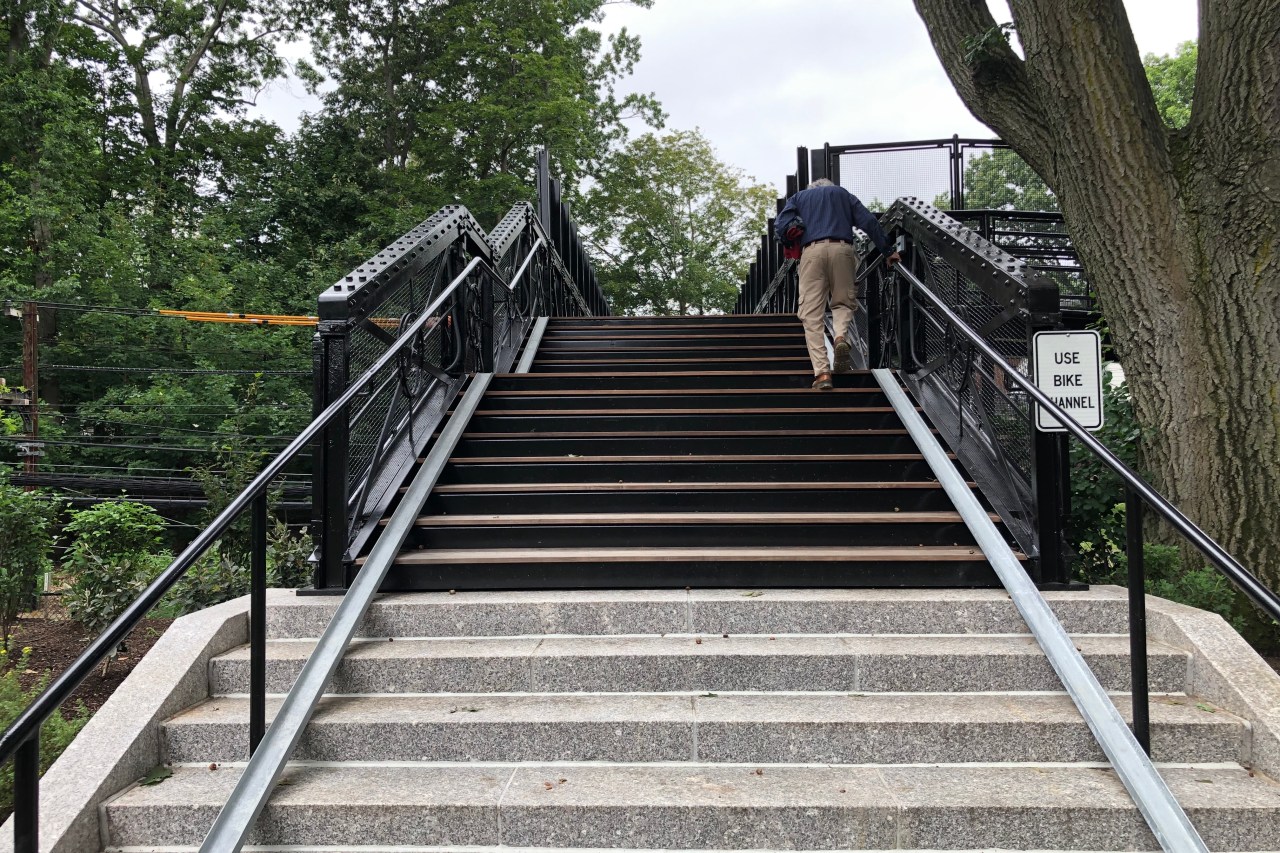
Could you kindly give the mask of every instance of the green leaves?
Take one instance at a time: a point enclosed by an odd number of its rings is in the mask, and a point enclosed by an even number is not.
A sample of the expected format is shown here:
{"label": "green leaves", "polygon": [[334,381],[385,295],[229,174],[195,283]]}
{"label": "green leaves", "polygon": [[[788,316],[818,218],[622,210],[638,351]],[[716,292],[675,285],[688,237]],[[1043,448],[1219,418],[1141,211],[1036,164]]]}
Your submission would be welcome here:
{"label": "green leaves", "polygon": [[758,184],[719,160],[708,140],[697,131],[676,131],[661,137],[646,133],[607,158],[574,213],[585,227],[586,237],[601,281],[615,311],[639,314],[723,313],[732,306],[775,196],[772,188]]}
{"label": "green leaves", "polygon": [[1149,54],[1144,57],[1143,64],[1159,111],[1166,125],[1173,128],[1184,128],[1190,120],[1198,56],[1197,42],[1189,41],[1179,45],[1173,56]]}

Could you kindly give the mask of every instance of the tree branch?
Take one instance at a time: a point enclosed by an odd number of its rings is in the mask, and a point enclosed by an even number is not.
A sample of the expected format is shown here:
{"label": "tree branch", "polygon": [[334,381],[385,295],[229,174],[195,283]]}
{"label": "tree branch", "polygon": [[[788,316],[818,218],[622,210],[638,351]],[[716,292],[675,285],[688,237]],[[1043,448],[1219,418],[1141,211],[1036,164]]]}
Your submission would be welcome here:
{"label": "tree branch", "polygon": [[1006,41],[984,0],[915,0],[917,11],[925,24],[944,68],[962,99],[975,116],[989,126],[1023,155],[1047,180],[1052,167],[1052,139],[1042,128],[1042,105],[1028,78],[1026,66]]}
{"label": "tree branch", "polygon": [[1270,140],[1273,153],[1280,144],[1280,33],[1280,0],[1217,0],[1200,3],[1198,58],[1190,130],[1196,136],[1211,135],[1233,141],[1250,142],[1262,147],[1263,140]]}
{"label": "tree branch", "polygon": [[166,145],[172,151],[177,145],[177,131],[182,113],[182,103],[186,87],[222,26],[228,0],[219,0],[214,12],[213,20],[198,44],[193,49],[184,67],[176,79],[166,119]]}

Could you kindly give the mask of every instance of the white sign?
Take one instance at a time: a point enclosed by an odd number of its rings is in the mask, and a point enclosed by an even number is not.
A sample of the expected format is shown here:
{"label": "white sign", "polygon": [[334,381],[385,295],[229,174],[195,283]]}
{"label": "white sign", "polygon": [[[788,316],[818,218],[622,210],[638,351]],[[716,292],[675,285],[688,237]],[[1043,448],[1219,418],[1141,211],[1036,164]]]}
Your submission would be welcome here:
{"label": "white sign", "polygon": [[[1103,424],[1101,346],[1100,335],[1095,331],[1052,331],[1035,333],[1034,338],[1034,376],[1037,387],[1088,431],[1097,431]],[[1042,432],[1066,432],[1065,427],[1038,404],[1036,410],[1036,426]]]}

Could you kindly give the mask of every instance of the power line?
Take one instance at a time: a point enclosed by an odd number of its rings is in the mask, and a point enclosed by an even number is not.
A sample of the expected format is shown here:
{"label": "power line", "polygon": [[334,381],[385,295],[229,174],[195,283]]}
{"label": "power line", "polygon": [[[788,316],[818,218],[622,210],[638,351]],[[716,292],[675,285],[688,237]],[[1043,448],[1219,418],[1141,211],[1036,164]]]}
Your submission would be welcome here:
{"label": "power line", "polygon": [[[182,452],[205,453],[226,453],[234,455],[264,455],[269,451],[258,451],[200,446],[146,445],[127,443],[93,442],[83,441],[35,439],[25,436],[1,436],[0,441],[12,443],[31,443],[35,441],[46,445],[102,449],[124,449],[145,452]],[[309,458],[309,454],[299,454],[298,458]]]}
{"label": "power line", "polygon": [[[238,433],[166,425],[164,429],[168,431],[190,433],[198,435],[232,438],[248,438],[260,440],[270,440],[291,441],[296,435],[273,435]],[[58,417],[69,420],[130,427],[148,427],[154,425],[149,423],[132,422],[75,413],[60,413]],[[146,434],[158,437],[165,437],[164,433]]]}
{"label": "power line", "polygon": [[135,373],[184,375],[239,375],[262,376],[312,376],[314,371],[290,370],[281,371],[269,370],[227,370],[172,368],[122,367],[57,364],[43,364],[39,365],[42,371],[49,370],[68,370],[94,372]]}

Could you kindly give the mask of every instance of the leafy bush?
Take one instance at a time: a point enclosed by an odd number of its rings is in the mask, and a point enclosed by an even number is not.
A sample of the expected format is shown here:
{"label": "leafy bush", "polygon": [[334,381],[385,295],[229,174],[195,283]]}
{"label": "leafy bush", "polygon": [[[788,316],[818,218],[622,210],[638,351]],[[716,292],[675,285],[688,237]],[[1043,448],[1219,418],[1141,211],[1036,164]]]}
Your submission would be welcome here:
{"label": "leafy bush", "polygon": [[[1077,546],[1076,577],[1088,583],[1112,583],[1128,587],[1126,536],[1125,488],[1119,477],[1077,442],[1072,442],[1072,506],[1069,522],[1073,544]],[[1239,631],[1243,626],[1237,592],[1221,574],[1209,566],[1184,568],[1179,548],[1171,545],[1146,542],[1143,549],[1147,593],[1221,615]],[[1138,448],[1141,434],[1127,389],[1122,386],[1104,388],[1105,425],[1096,435],[1106,446],[1131,468],[1138,469]]]}
{"label": "leafy bush", "polygon": [[161,517],[147,506],[127,501],[110,501],[73,513],[65,531],[73,538],[63,564],[70,577],[70,585],[63,598],[69,615],[91,631],[101,630],[120,614],[137,596],[172,560],[172,555],[160,547],[160,539],[164,529]]}
{"label": "leafy bush", "polygon": [[[1173,546],[1145,543],[1143,549],[1146,593],[1221,615],[1239,632],[1244,625],[1237,609],[1237,592],[1227,579],[1209,565],[1185,570],[1179,549]],[[1128,587],[1128,565],[1126,555],[1121,551],[1116,558],[1117,577],[1107,580]]]}
{"label": "leafy bush", "polygon": [[[1075,568],[1077,578],[1088,583],[1116,583],[1124,575],[1121,565],[1125,540],[1125,488],[1120,478],[1078,442],[1073,440],[1071,444],[1071,509],[1068,521],[1070,541],[1079,550]],[[1095,435],[1103,444],[1131,468],[1136,468],[1141,434],[1127,389],[1123,385],[1113,388],[1108,384],[1104,389],[1104,427]]]}
{"label": "leafy bush", "polygon": [[[36,684],[24,691],[19,682],[19,674],[27,669],[31,649],[24,649],[18,660],[11,662],[8,652],[0,650],[0,690],[0,728],[7,728],[44,688],[49,680],[47,674]],[[81,703],[75,713],[68,717],[56,710],[41,727],[40,746],[40,773],[44,773],[64,750],[91,716]],[[0,772],[0,816],[12,811],[13,797],[13,767],[10,761]]]}
{"label": "leafy bush", "polygon": [[34,493],[25,491],[8,483],[0,469],[0,632],[3,636],[0,649],[8,651],[12,628],[20,613],[34,605],[38,579],[50,568],[49,553],[52,542],[50,531],[53,506]]}
{"label": "leafy bush", "polygon": [[[178,616],[218,604],[249,593],[251,582],[251,571],[247,554],[243,554],[219,542],[196,562],[166,597],[160,608],[165,615]],[[309,582],[311,569],[308,561],[312,547],[306,528],[295,534],[282,522],[277,519],[268,532],[267,553],[267,587],[298,588]]]}

